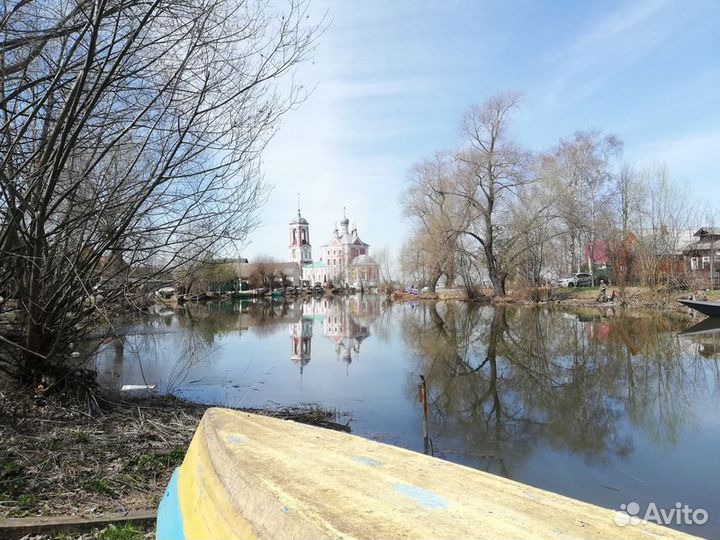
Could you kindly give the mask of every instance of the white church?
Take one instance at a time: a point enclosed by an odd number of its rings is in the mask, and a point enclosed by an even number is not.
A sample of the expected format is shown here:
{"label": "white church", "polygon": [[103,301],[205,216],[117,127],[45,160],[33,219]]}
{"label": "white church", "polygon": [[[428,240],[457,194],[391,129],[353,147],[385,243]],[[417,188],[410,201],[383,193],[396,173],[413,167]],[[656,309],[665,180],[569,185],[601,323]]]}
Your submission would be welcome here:
{"label": "white church", "polygon": [[379,266],[369,254],[369,245],[360,240],[356,226],[349,230],[349,220],[345,215],[340,222],[340,229],[336,226],[328,243],[322,246],[319,260],[313,262],[309,231],[309,224],[298,209],[297,215],[290,223],[289,261],[300,265],[302,279],[312,285],[316,283],[339,286],[350,285],[368,287],[376,286],[379,279]]}

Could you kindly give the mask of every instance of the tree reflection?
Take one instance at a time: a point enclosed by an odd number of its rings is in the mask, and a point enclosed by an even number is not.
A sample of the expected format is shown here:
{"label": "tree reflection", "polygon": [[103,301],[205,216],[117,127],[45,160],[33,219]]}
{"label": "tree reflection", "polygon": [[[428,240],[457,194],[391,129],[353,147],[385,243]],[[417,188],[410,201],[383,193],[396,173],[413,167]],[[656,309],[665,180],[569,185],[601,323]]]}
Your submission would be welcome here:
{"label": "tree reflection", "polygon": [[688,358],[687,346],[677,332],[683,324],[667,318],[594,311],[570,314],[544,310],[479,307],[468,304],[430,304],[417,312],[405,314],[402,322],[405,341],[428,383],[431,421],[436,426],[435,445],[440,452],[454,453],[448,446],[458,437],[470,443],[475,457],[500,474],[507,474],[505,456],[526,456],[533,447],[542,444],[577,454],[592,462],[605,462],[613,456],[624,456],[633,451],[633,439],[623,422],[630,421],[656,443],[675,444],[681,424],[694,421],[692,403],[698,393],[717,388],[717,369],[698,358]]}
{"label": "tree reflection", "polygon": [[[314,323],[321,323],[323,336],[334,342],[337,358],[349,365],[357,360],[362,342],[370,336],[370,326],[377,328],[376,318],[389,322],[389,308],[380,297],[358,295],[350,297],[320,298],[289,298],[281,300],[257,299],[249,301],[227,301],[184,304],[176,307],[160,306],[141,317],[134,317],[118,323],[116,340],[112,341],[87,343],[86,357],[91,357],[96,351],[95,364],[104,384],[117,387],[129,378],[134,383],[160,383],[168,393],[188,383],[211,383],[204,374],[193,381],[188,381],[189,372],[204,363],[210,363],[227,335],[251,332],[263,339],[275,334],[287,335],[289,327],[289,358],[302,368],[310,362]],[[175,334],[170,341],[165,337],[167,333]]]}
{"label": "tree reflection", "polygon": [[201,333],[210,345],[216,338],[230,333],[246,331],[250,329],[259,336],[267,336],[283,331],[287,323],[296,321],[301,317],[296,304],[288,302],[260,301],[228,301],[197,304],[186,304],[178,308],[177,324],[184,329],[190,329]]}

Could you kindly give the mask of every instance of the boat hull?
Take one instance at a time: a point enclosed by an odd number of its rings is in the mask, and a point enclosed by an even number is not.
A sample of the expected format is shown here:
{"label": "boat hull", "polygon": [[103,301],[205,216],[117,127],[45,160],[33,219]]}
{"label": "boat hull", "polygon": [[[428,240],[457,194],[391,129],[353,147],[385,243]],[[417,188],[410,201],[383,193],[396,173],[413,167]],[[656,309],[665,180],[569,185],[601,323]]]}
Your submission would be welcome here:
{"label": "boat hull", "polygon": [[720,317],[720,302],[703,301],[685,300],[679,300],[680,303],[710,317]]}
{"label": "boat hull", "polygon": [[213,538],[611,538],[690,538],[682,533],[647,523],[625,527],[615,523],[615,512],[432,457],[335,431],[237,411],[209,409],[200,423],[183,462],[174,475],[158,509],[157,540]]}
{"label": "boat hull", "polygon": [[680,332],[682,335],[703,335],[720,333],[720,318],[714,317],[709,317]]}

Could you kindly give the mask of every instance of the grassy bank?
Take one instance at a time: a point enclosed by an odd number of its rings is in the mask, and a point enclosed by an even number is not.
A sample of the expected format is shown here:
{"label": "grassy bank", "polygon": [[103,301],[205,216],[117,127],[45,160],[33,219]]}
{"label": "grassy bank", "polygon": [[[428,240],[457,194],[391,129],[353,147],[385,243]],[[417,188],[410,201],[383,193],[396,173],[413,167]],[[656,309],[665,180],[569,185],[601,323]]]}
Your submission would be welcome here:
{"label": "grassy bank", "polygon": [[[6,386],[0,388],[0,428],[3,445],[0,451],[0,517],[17,517],[67,515],[91,515],[156,509],[173,471],[181,462],[199,421],[207,407],[165,397],[129,400],[109,403],[101,416],[92,416],[80,408],[51,399],[38,403],[30,393]],[[337,413],[316,408],[273,409],[250,411],[336,429],[350,430]],[[125,532],[112,530],[94,533],[118,538]],[[139,532],[126,531],[130,538],[135,538]]]}
{"label": "grassy bank", "polygon": [[[699,291],[686,291],[668,290],[664,288],[657,289],[648,287],[626,287],[624,296],[617,300],[614,304],[622,304],[630,308],[648,308],[679,312],[684,312],[689,309],[678,303],[678,299],[686,299],[692,296],[709,300],[720,300],[720,291],[715,290]],[[552,290],[550,301],[563,305],[585,306],[596,305],[607,305],[609,304],[597,302],[600,292],[600,287],[558,288]],[[609,286],[607,294],[611,295],[613,291],[620,291],[617,287]],[[611,301],[609,305],[614,305]]]}
{"label": "grassy bank", "polygon": [[[533,291],[525,290],[512,290],[504,297],[491,297],[492,290],[481,290],[476,302],[501,305],[507,304],[534,305],[538,303],[585,307],[622,305],[629,308],[639,308],[658,309],[675,312],[687,312],[687,308],[678,303],[678,300],[692,297],[714,301],[720,301],[720,290],[688,291],[680,291],[646,287],[626,287],[624,295],[612,302],[597,302],[601,292],[599,287],[584,287],[578,288],[555,287],[541,289],[538,300],[533,299]],[[460,300],[467,301],[467,297],[461,289],[447,289],[432,293],[428,292],[412,295],[399,292],[392,296],[396,302]],[[611,295],[613,291],[619,292],[618,287],[610,286],[606,294]]]}

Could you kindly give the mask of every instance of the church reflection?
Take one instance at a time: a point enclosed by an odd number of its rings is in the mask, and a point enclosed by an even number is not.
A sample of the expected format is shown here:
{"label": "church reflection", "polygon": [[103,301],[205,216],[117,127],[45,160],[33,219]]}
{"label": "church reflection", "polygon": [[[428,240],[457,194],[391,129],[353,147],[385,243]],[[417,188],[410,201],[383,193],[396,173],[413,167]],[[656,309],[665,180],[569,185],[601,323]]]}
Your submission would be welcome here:
{"label": "church reflection", "polygon": [[351,297],[345,300],[324,298],[301,301],[294,307],[300,312],[298,321],[289,325],[291,345],[291,358],[299,367],[301,375],[304,367],[311,361],[313,332],[315,323],[322,328],[322,336],[333,342],[337,360],[345,363],[348,375],[350,364],[358,361],[362,344],[370,335],[370,325],[380,312],[380,303],[378,299],[366,297]]}
{"label": "church reflection", "polygon": [[313,333],[313,319],[309,317],[303,317],[297,322],[290,324],[291,346],[291,357],[292,361],[299,365],[301,375],[304,367],[310,362],[311,356],[311,349]]}
{"label": "church reflection", "polygon": [[[265,340],[277,339],[289,329],[290,341],[290,358],[302,375],[313,356],[313,338],[332,341],[336,361],[344,363],[346,375],[350,373],[351,365],[359,360],[363,343],[371,334],[370,327],[383,311],[380,297],[358,295],[350,297],[296,299],[295,301],[275,301],[265,300],[209,302],[202,304],[187,304],[174,309],[163,307],[127,324],[130,331],[100,340],[86,340],[78,347],[83,357],[94,357],[95,367],[102,384],[116,388],[124,384],[161,383],[164,391],[169,392],[191,381],[202,381],[203,377],[194,378],[189,376],[192,370],[212,362],[225,341],[247,335]],[[165,335],[173,335],[172,345],[167,345]]]}

